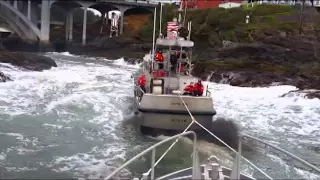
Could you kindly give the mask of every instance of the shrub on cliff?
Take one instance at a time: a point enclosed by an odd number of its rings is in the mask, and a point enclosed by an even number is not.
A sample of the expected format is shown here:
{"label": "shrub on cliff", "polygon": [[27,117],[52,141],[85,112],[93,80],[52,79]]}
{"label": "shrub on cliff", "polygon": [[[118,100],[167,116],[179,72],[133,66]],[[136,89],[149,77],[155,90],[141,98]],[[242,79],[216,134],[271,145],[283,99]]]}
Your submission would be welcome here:
{"label": "shrub on cliff", "polygon": [[[258,5],[251,7],[244,5],[244,7],[227,9],[221,8],[187,10],[186,21],[192,21],[192,31],[191,38],[195,41],[206,41],[211,46],[221,45],[222,40],[228,40],[236,42],[251,42],[263,39],[268,34],[267,31],[275,31],[279,30],[288,33],[292,33],[298,30],[298,23],[294,21],[290,22],[285,22],[278,20],[277,16],[289,16],[295,12],[295,10],[292,6],[282,5]],[[172,6],[164,6],[163,21],[163,32],[166,32],[166,22],[171,20],[176,15],[177,17],[177,8],[171,5]],[[151,41],[152,39],[153,22],[151,18],[141,30],[140,37],[143,40]],[[246,25],[245,21],[247,15],[250,15],[250,23]],[[157,31],[159,24],[157,21]]]}

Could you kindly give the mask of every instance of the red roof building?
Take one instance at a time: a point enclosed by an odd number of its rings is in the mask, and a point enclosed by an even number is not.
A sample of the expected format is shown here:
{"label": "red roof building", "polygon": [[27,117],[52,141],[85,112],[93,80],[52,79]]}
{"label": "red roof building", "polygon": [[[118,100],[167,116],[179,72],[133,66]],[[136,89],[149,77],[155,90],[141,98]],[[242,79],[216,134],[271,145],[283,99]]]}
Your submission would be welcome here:
{"label": "red roof building", "polygon": [[220,4],[228,2],[242,3],[244,1],[242,0],[181,0],[182,5],[183,9],[186,5],[188,9],[189,8],[196,8],[200,9],[209,8],[218,7],[219,5]]}

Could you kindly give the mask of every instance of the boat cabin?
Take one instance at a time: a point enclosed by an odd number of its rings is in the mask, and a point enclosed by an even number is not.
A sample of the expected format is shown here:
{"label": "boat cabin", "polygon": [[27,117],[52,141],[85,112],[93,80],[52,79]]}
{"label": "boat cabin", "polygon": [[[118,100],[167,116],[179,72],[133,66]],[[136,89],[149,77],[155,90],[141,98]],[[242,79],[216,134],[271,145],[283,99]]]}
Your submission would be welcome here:
{"label": "boat cabin", "polygon": [[[147,75],[147,85],[146,89],[147,93],[155,94],[159,95],[160,94],[182,94],[185,87],[191,82],[196,80],[190,74],[192,67],[191,60],[192,52],[192,47],[194,46],[194,42],[192,41],[179,38],[173,39],[157,38],[155,45],[155,56],[151,57],[149,61],[145,62],[144,67],[145,74]],[[160,54],[162,56],[160,62],[158,59]]]}

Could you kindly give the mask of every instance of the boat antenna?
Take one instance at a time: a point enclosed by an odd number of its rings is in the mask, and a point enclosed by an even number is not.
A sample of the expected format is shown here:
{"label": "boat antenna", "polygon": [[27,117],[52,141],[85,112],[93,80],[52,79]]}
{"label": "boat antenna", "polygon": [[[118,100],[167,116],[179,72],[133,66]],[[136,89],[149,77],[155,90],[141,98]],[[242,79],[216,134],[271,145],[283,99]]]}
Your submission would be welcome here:
{"label": "boat antenna", "polygon": [[180,5],[180,6],[178,10],[178,19],[179,27],[180,27],[182,19],[181,14],[182,10],[183,11],[182,7],[183,7],[181,2],[182,2],[181,0]]}
{"label": "boat antenna", "polygon": [[163,4],[164,3],[160,2],[161,6],[160,4],[160,14],[159,27],[159,37],[161,36],[161,32],[162,28],[161,30],[162,26],[162,16],[163,8]]}
{"label": "boat antenna", "polygon": [[188,24],[188,35],[187,39],[190,40],[191,36],[192,22],[193,21],[189,21]]}
{"label": "boat antenna", "polygon": [[152,64],[152,71],[154,67],[154,61],[155,47],[155,35],[156,23],[156,19],[157,9],[155,6],[154,13],[154,21],[153,34],[153,38],[152,53],[152,58],[151,56]]}
{"label": "boat antenna", "polygon": [[186,14],[187,6],[188,1],[184,0],[185,3],[184,4],[185,8],[184,6],[184,13],[183,26],[184,28],[186,18]]}

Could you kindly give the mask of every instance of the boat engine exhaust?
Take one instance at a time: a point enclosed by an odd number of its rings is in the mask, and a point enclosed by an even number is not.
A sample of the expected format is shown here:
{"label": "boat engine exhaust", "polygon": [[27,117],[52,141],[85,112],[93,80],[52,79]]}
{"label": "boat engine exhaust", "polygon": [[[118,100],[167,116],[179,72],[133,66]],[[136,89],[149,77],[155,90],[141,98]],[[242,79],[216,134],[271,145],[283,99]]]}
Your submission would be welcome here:
{"label": "boat engine exhaust", "polygon": [[[209,130],[218,137],[231,147],[235,149],[237,149],[239,140],[239,129],[237,125],[234,121],[234,120],[222,118],[217,118],[217,119],[213,121],[211,126]],[[199,131],[201,132],[197,132],[197,134],[199,137],[199,139],[202,139],[213,143],[221,146],[225,146],[223,144],[213,137],[207,132],[204,130]]]}

